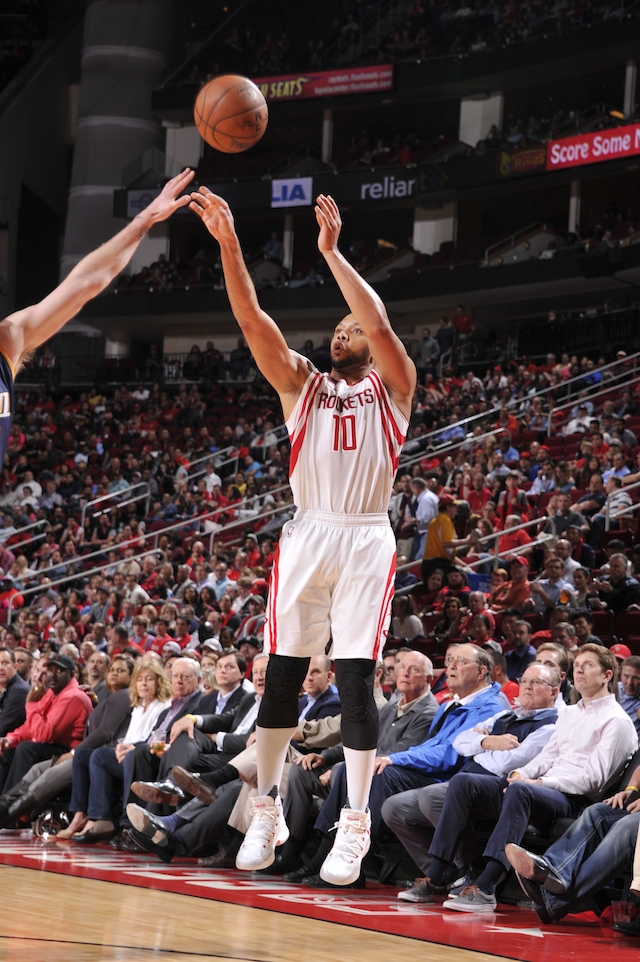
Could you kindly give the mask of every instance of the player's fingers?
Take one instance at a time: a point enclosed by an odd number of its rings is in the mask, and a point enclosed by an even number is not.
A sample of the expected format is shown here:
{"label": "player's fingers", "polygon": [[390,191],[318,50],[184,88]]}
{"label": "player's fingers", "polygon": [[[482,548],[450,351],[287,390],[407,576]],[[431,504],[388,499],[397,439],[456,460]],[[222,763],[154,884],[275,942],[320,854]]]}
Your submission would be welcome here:
{"label": "player's fingers", "polygon": [[175,204],[176,208],[183,207],[190,203],[191,199],[189,195],[183,195],[175,200]]}
{"label": "player's fingers", "polygon": [[202,218],[205,212],[203,208],[202,208],[196,203],[192,200],[189,204],[190,209]]}

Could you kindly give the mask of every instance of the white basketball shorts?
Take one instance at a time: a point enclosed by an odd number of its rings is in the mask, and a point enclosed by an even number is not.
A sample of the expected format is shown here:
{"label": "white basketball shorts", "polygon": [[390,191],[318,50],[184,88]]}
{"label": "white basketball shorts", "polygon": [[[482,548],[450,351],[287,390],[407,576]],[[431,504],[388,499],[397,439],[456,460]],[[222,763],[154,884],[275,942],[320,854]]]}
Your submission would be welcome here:
{"label": "white basketball shorts", "polygon": [[324,653],[330,638],[334,641],[330,657],[377,659],[387,638],[395,579],[396,543],[387,514],[341,515],[299,509],[295,517],[284,525],[271,578],[265,630],[265,651],[287,656],[308,657]]}

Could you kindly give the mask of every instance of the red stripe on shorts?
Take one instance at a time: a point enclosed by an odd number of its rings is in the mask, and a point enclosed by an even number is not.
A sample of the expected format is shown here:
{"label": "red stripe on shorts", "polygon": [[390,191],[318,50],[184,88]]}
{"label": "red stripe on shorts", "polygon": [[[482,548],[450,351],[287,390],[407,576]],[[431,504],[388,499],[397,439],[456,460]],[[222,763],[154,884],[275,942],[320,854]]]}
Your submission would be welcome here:
{"label": "red stripe on shorts", "polygon": [[380,612],[376,633],[376,638],[373,657],[376,661],[379,656],[382,640],[382,630],[387,611],[390,605],[394,590],[396,558],[394,557],[392,561],[385,588],[382,606]]}
{"label": "red stripe on shorts", "polygon": [[280,544],[277,545],[274,562],[272,570],[272,575],[269,596],[269,606],[270,616],[269,620],[270,636],[270,653],[275,655],[277,646],[276,602],[279,576],[279,562]]}

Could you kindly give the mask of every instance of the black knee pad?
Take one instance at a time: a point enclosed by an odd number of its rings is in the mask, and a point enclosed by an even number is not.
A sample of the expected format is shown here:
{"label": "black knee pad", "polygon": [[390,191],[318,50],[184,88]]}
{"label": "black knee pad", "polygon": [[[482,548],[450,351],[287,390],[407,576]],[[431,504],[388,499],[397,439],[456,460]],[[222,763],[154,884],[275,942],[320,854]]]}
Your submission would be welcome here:
{"label": "black knee pad", "polygon": [[340,659],[335,661],[335,674],[341,702],[341,733],[343,745],[348,748],[364,751],[376,748],[379,728],[378,712],[373,693],[376,664],[375,660],[367,659]]}
{"label": "black knee pad", "polygon": [[298,723],[298,699],[301,687],[308,670],[310,659],[285,656],[275,654],[269,656],[265,684],[265,692],[259,709],[257,725],[263,728],[296,728]]}

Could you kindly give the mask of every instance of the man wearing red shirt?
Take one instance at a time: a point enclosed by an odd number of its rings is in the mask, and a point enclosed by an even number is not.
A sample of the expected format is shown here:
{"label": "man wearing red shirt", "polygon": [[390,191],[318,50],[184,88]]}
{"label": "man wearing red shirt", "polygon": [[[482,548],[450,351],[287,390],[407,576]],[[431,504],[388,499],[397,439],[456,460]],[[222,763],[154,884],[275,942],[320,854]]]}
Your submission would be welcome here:
{"label": "man wearing red shirt", "polygon": [[[515,555],[525,555],[532,550],[534,544],[531,538],[525,529],[520,530],[500,535],[498,542],[499,557],[501,561],[510,561]],[[505,529],[516,527],[522,523],[522,518],[518,515],[513,514],[506,517]]]}
{"label": "man wearing red shirt", "polygon": [[458,343],[460,343],[460,335],[463,335],[462,340],[466,340],[473,331],[474,329],[474,323],[471,315],[465,313],[463,304],[459,304],[456,309],[456,313],[453,318],[452,321],[455,328],[458,333]]}
{"label": "man wearing red shirt", "polygon": [[517,557],[512,560],[510,567],[511,580],[502,585],[490,595],[488,608],[493,613],[497,613],[507,608],[516,606],[521,607],[530,596],[530,587],[528,579],[528,560],[523,557]]}
{"label": "man wearing red shirt", "polygon": [[478,474],[473,477],[473,489],[470,493],[467,499],[470,509],[472,513],[480,514],[484,505],[491,499],[492,495],[490,489],[486,487],[484,475]]}
{"label": "man wearing red shirt", "polygon": [[0,593],[0,608],[5,610],[10,607],[14,609],[23,607],[24,603],[23,597],[15,587],[13,578],[9,575],[5,575],[2,582]]}
{"label": "man wearing red shirt", "polygon": [[22,779],[34,764],[75,748],[83,739],[86,720],[93,707],[90,699],[80,688],[74,676],[75,665],[71,659],[64,655],[55,654],[48,660],[46,685],[39,684],[30,690],[26,700],[26,720],[24,724],[0,740],[0,790],[8,791]]}

